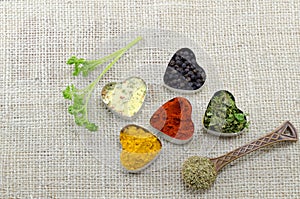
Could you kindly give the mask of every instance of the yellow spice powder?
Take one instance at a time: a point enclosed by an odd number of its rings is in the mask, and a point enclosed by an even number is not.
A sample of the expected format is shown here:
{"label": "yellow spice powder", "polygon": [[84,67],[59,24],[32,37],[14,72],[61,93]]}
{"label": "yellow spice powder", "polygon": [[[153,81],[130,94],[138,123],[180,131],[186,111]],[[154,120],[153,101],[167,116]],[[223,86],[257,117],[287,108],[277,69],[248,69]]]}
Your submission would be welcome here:
{"label": "yellow spice powder", "polygon": [[123,149],[120,156],[121,163],[127,170],[132,171],[138,170],[143,168],[153,161],[159,153],[162,147],[162,145],[160,141],[157,137],[147,130],[141,127],[134,125],[128,125],[121,130],[120,135],[120,140]]}

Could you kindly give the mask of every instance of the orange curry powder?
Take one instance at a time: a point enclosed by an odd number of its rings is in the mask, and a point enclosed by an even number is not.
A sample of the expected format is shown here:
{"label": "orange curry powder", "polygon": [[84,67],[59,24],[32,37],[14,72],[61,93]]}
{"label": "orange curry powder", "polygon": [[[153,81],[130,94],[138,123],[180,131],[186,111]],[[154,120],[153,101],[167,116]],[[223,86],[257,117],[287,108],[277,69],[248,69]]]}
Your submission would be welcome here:
{"label": "orange curry powder", "polygon": [[191,103],[185,98],[181,97],[177,97],[172,99],[160,107],[153,115],[150,120],[150,124],[156,129],[165,134],[173,138],[181,140],[186,140],[190,139],[193,135],[194,131],[194,125],[191,118],[192,108]]}

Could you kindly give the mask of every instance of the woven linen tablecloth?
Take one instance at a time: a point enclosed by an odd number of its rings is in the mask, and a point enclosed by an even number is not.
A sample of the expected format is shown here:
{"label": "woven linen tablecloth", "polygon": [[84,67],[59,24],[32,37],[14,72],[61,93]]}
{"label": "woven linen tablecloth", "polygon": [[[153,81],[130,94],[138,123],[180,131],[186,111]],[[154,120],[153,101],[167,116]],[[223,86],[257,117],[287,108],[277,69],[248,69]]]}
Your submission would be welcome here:
{"label": "woven linen tablecloth", "polygon": [[[236,98],[239,107],[249,114],[250,126],[249,131],[235,138],[216,138],[217,142],[207,155],[211,157],[217,157],[244,144],[256,139],[273,130],[285,120],[290,121],[300,130],[300,0],[247,0],[202,1],[170,0],[100,0],[73,1],[41,0],[0,0],[0,198],[124,198],[292,198],[300,198],[300,143],[281,143],[263,149],[235,161],[222,170],[212,188],[202,192],[190,192],[183,184],[180,173],[182,161],[193,154],[197,154],[197,144],[189,148],[183,147],[182,151],[173,151],[174,160],[171,164],[158,166],[169,154],[162,154],[156,162],[140,174],[129,174],[116,169],[115,151],[93,151],[82,134],[88,132],[75,125],[72,116],[68,114],[67,109],[71,102],[63,99],[61,91],[68,85],[73,83],[82,88],[104,69],[99,68],[88,78],[72,77],[72,66],[66,65],[66,60],[72,55],[87,58],[94,58],[107,54],[115,50],[115,46],[108,47],[107,43],[120,35],[142,31],[145,34],[152,32],[169,31],[194,41],[209,57],[218,77],[214,79],[222,89],[226,89],[232,92]],[[118,135],[116,129],[120,129],[126,123],[107,119],[114,118],[103,106],[99,98],[100,85],[93,94],[92,102],[103,108],[102,112],[92,109],[92,116],[99,116],[100,120],[94,120],[102,129],[94,135]],[[116,81],[120,79],[122,74],[134,68],[135,58],[129,53],[117,63],[101,81],[101,86],[111,80]],[[160,63],[157,54],[148,55],[143,49],[145,45],[136,46],[131,52],[139,50],[137,54],[145,57],[144,66],[141,70],[134,70],[145,74],[151,72],[147,66],[153,63]],[[204,109],[213,93],[208,84],[205,91],[194,94],[205,99],[200,107]],[[147,112],[142,113],[137,122],[145,122]],[[151,91],[156,95],[164,95],[165,89]],[[102,45],[107,48],[107,52],[98,52]],[[201,120],[199,109],[197,127]],[[197,134],[204,133],[198,126]]]}

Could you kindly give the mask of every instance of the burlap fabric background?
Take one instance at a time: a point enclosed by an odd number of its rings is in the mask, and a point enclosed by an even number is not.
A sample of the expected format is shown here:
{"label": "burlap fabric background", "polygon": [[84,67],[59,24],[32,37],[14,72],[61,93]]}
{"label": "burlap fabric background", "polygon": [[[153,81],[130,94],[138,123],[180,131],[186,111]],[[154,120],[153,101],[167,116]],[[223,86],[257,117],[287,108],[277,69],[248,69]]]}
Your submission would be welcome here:
{"label": "burlap fabric background", "polygon": [[147,172],[136,175],[117,172],[104,162],[97,161],[81,141],[78,130],[66,109],[69,103],[62,98],[61,92],[67,85],[77,80],[71,76],[72,69],[64,63],[72,53],[82,57],[89,57],[104,39],[108,40],[117,34],[144,28],[171,30],[180,33],[197,42],[209,55],[218,69],[222,86],[234,93],[240,104],[250,115],[251,127],[249,132],[233,139],[220,139],[209,155],[215,157],[257,138],[272,130],[285,120],[289,120],[300,130],[300,57],[299,53],[300,39],[300,1],[294,0],[238,1],[234,0],[216,1],[131,1],[106,0],[100,1],[43,1],[34,0],[30,1],[0,1],[0,153],[1,173],[0,198],[199,198],[300,198],[300,148],[299,143],[282,143],[259,151],[232,163],[220,173],[216,182],[210,190],[200,193],[192,193],[185,189],[180,178],[180,163],[155,172]]}

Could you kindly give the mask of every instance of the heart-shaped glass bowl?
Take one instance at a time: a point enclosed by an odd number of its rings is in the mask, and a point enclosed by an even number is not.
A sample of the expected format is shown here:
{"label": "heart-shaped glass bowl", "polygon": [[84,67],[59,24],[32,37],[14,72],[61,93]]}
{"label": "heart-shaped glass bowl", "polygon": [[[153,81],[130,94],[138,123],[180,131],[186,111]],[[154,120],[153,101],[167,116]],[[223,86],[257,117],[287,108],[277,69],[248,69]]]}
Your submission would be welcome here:
{"label": "heart-shaped glass bowl", "polygon": [[144,80],[138,77],[130,77],[120,82],[111,82],[105,85],[102,90],[101,94],[103,103],[107,106],[110,111],[114,113],[120,117],[124,119],[131,120],[137,116],[140,111],[143,107],[147,91],[147,86]]}
{"label": "heart-shaped glass bowl", "polygon": [[197,58],[192,50],[188,48],[182,48],[177,51],[173,56],[168,65],[164,75],[164,83],[166,87],[173,91],[181,93],[186,93],[186,94],[199,92],[204,85],[206,80],[206,75],[205,71],[197,62]]}
{"label": "heart-shaped glass bowl", "polygon": [[237,107],[237,103],[235,98],[232,93],[226,90],[218,90],[212,97],[208,105],[202,121],[203,123],[203,127],[206,132],[216,136],[231,137],[239,135],[248,130],[248,126],[249,124],[247,118],[245,114],[242,110]]}
{"label": "heart-shaped glass bowl", "polygon": [[[186,158],[192,155],[208,156],[210,152],[218,141],[218,137],[203,132],[202,125],[202,117],[212,94],[221,87],[221,83],[218,77],[218,70],[214,63],[199,45],[187,37],[179,35],[178,33],[165,30],[158,29],[154,30],[140,30],[130,33],[126,33],[105,40],[96,45],[95,49],[91,49],[92,54],[89,58],[94,59],[102,57],[115,51],[123,47],[138,36],[142,36],[143,40],[127,51],[124,55],[104,76],[95,90],[89,105],[89,118],[99,126],[98,132],[90,132],[79,127],[76,128],[85,147],[89,150],[90,154],[102,164],[118,171],[123,171],[120,162],[121,145],[120,144],[120,130],[125,126],[129,124],[135,124],[143,127],[151,131],[151,127],[149,121],[152,115],[159,107],[172,98],[180,96],[187,98],[192,103],[192,119],[195,125],[195,132],[192,140],[184,145],[177,145],[160,138],[163,143],[162,151],[156,161],[142,172],[148,172],[157,171],[169,167],[179,167]],[[130,122],[118,117],[109,111],[101,99],[101,90],[108,82],[118,82],[132,76],[136,76],[141,78],[147,83],[147,93],[144,106],[135,118]],[[167,66],[170,60],[176,51],[182,48],[191,48],[196,55],[198,64],[206,71],[207,77],[205,84],[200,92],[192,94],[183,94],[169,90],[164,86],[163,77]],[[104,69],[105,65],[98,67],[87,79],[82,78],[81,83],[83,87],[90,80],[94,79]]]}

